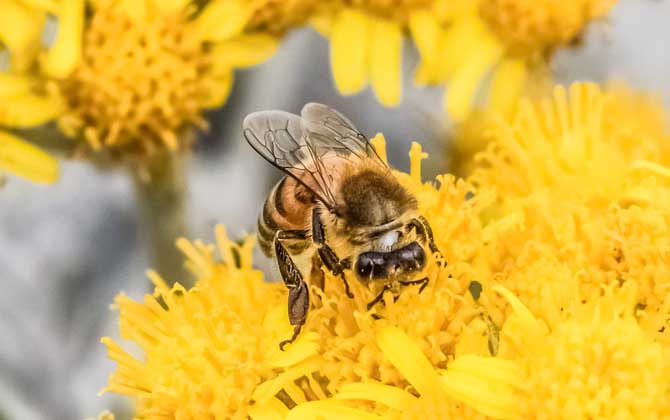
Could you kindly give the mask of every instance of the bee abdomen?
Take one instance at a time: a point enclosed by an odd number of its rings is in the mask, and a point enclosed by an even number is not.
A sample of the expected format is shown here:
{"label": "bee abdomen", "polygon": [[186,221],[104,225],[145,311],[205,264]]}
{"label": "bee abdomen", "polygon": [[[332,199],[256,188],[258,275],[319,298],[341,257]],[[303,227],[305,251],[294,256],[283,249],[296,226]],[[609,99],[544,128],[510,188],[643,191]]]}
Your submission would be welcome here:
{"label": "bee abdomen", "polygon": [[[284,178],[275,185],[265,201],[257,223],[259,242],[261,249],[266,256],[270,257],[274,256],[274,248],[273,243],[276,233],[280,230],[307,230],[311,223],[311,209],[313,205],[311,198],[306,201],[304,187],[291,178]],[[291,255],[299,255],[310,245],[310,241],[291,240],[283,243]]]}

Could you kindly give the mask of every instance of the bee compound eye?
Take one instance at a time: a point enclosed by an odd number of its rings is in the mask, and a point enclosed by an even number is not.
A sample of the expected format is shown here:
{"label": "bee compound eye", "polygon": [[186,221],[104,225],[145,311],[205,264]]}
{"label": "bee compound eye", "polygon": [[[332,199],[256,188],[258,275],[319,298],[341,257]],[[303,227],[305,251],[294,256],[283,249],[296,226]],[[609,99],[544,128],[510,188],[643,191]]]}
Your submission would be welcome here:
{"label": "bee compound eye", "polygon": [[356,264],[355,271],[360,278],[369,278],[374,268],[374,263],[371,257],[365,254],[361,254],[357,260]]}
{"label": "bee compound eye", "polygon": [[386,272],[385,265],[385,259],[384,254],[376,252],[365,252],[367,253],[360,254],[355,265],[355,271],[360,280],[369,280],[373,278],[383,278]]}

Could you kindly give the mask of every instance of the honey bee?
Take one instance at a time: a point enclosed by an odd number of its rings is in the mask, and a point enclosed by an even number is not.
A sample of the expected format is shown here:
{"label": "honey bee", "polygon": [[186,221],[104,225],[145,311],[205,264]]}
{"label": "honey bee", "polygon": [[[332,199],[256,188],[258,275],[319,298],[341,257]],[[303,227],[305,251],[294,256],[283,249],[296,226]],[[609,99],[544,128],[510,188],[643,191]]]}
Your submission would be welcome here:
{"label": "honey bee", "polygon": [[302,107],[301,116],[277,110],[255,112],[246,117],[243,124],[245,139],[256,152],[287,175],[276,184],[265,201],[258,219],[259,243],[265,255],[276,258],[281,276],[288,290],[288,308],[289,320],[294,329],[292,337],[279,343],[281,348],[295,340],[306,320],[309,304],[309,292],[305,279],[324,266],[343,281],[347,296],[353,297],[344,274],[345,270],[353,270],[357,279],[364,284],[375,282],[381,291],[368,305],[368,310],[382,300],[386,290],[397,294],[404,285],[420,285],[420,292],[427,286],[429,278],[413,279],[426,265],[426,245],[432,253],[440,255],[429,224],[418,212],[417,199],[400,184],[365,136],[356,129],[350,120],[340,113],[322,104],[310,103]]}

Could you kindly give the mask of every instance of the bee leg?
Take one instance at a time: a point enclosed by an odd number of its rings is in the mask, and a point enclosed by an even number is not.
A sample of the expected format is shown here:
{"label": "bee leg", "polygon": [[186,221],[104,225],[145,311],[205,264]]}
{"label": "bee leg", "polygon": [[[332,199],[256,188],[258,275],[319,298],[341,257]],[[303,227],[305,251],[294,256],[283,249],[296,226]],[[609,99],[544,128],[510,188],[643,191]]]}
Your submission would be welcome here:
{"label": "bee leg", "polygon": [[[392,288],[391,284],[386,284],[383,288],[381,292],[371,301],[367,304],[367,309],[369,310],[375,305],[381,301],[382,301],[384,294]],[[395,296],[393,300],[397,299]]]}
{"label": "bee leg", "polygon": [[400,282],[403,286],[416,285],[421,285],[419,289],[419,293],[421,293],[427,286],[429,282],[428,276],[423,278],[418,280],[408,281],[404,281]]}
{"label": "bee leg", "polygon": [[436,247],[432,230],[427,220],[422,215],[417,218],[412,220],[410,226],[417,229],[418,234],[426,239],[429,247],[432,253],[438,255],[441,261],[438,261],[438,265],[442,265],[442,261],[446,265],[442,254],[437,246]]}
{"label": "bee leg", "polygon": [[283,280],[288,290],[288,314],[290,324],[294,326],[294,331],[292,337],[288,340],[283,341],[278,345],[283,352],[285,345],[294,341],[300,333],[302,327],[305,323],[307,314],[309,307],[309,297],[308,288],[300,273],[285,247],[283,246],[282,241],[289,239],[305,239],[305,233],[301,231],[278,231],[275,236],[274,244],[276,257]]}
{"label": "bee leg", "polygon": [[345,287],[345,291],[346,295],[350,298],[354,297],[351,291],[350,292],[350,287],[344,275],[344,269],[351,265],[344,262],[347,260],[339,260],[338,258],[332,249],[326,245],[322,245],[324,246],[320,248],[319,247],[318,252],[325,266],[335,275],[341,278],[343,282]]}
{"label": "bee leg", "polygon": [[344,270],[350,268],[351,264],[348,260],[340,260],[333,250],[325,243],[325,234],[320,217],[319,209],[315,207],[312,213],[312,236],[313,242],[317,245],[320,258],[326,267],[335,275],[341,278],[344,284],[346,295],[350,298],[354,297],[350,289],[350,287],[344,275]]}

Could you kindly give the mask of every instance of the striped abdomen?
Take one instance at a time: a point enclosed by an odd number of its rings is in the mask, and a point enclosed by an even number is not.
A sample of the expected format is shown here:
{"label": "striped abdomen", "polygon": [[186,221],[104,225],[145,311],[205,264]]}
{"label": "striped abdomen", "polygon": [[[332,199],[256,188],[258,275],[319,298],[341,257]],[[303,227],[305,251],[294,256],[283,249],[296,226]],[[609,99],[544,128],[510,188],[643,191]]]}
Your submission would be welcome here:
{"label": "striped abdomen", "polygon": [[[312,208],[315,204],[313,194],[297,181],[289,177],[283,177],[275,186],[265,201],[257,222],[260,247],[266,256],[270,257],[274,256],[274,249],[273,242],[276,232],[280,230],[303,230],[310,234]],[[303,241],[294,240],[283,242],[287,249],[292,255],[298,255],[312,244],[308,239]]]}

